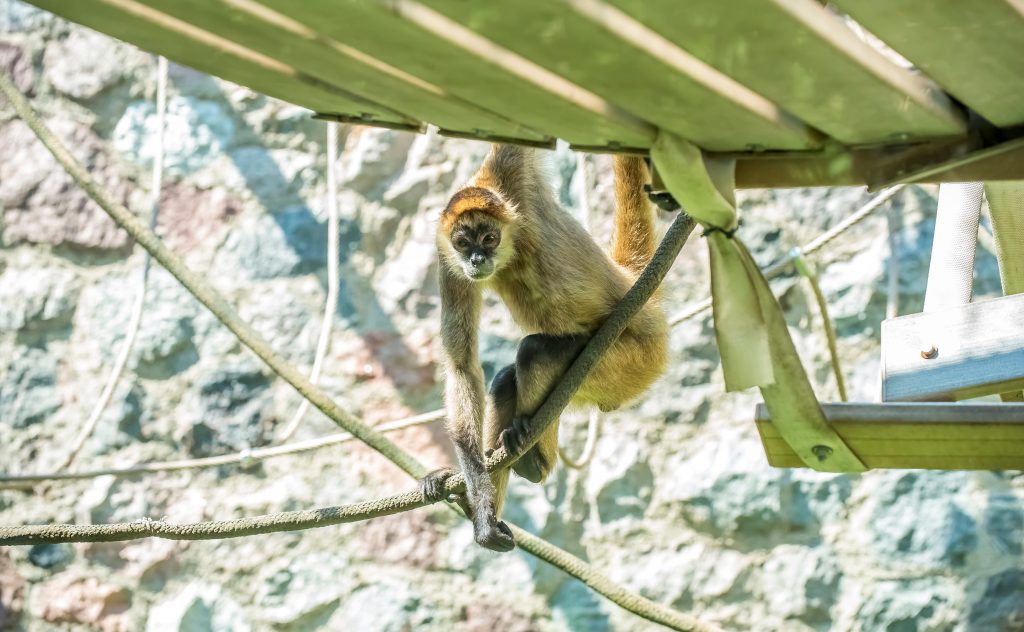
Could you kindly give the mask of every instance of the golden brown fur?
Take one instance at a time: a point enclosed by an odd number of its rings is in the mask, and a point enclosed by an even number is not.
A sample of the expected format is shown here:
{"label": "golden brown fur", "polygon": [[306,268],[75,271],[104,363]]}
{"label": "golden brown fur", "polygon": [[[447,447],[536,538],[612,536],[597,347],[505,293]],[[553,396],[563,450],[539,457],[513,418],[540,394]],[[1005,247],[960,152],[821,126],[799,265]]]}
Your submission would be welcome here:
{"label": "golden brown fur", "polygon": [[[602,250],[580,223],[559,206],[548,183],[543,178],[537,150],[496,145],[470,185],[456,194],[441,216],[438,233],[442,311],[442,343],[447,374],[445,398],[448,409],[449,430],[468,483],[467,506],[473,518],[478,543],[498,551],[512,548],[511,533],[497,520],[508,479],[507,470],[489,477],[483,472],[482,451],[502,444],[514,449],[533,413],[588,339],[630,287],[654,253],[654,216],[642,189],[649,175],[641,157],[615,157],[616,218],[611,257]],[[668,325],[656,300],[643,307],[584,383],[573,401],[611,411],[643,393],[663,371],[667,360]],[[477,346],[481,292],[486,288],[498,294],[527,335],[521,342],[515,363],[497,374],[486,397]],[[542,482],[556,462],[558,427],[557,421],[512,469],[529,479]],[[424,494],[433,497],[449,472],[439,472],[424,480]]]}

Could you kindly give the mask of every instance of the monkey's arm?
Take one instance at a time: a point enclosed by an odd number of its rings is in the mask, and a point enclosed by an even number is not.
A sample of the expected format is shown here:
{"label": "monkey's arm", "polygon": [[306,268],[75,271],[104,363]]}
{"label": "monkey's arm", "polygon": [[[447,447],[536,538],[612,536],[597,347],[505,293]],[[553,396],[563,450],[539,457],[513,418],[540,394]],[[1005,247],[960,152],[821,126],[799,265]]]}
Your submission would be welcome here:
{"label": "monkey's arm", "polygon": [[545,206],[557,204],[550,184],[544,179],[540,165],[540,155],[538,149],[512,145],[494,144],[485,161],[474,178],[474,185],[498,191],[521,212],[529,212]]}

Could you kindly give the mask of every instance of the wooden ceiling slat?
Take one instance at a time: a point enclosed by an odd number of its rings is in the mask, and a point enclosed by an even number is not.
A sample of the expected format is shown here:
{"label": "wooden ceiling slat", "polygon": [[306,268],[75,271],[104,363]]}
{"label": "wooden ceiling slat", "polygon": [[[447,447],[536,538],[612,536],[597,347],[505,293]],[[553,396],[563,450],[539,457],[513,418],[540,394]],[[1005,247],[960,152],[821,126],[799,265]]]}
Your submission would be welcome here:
{"label": "wooden ceiling slat", "polygon": [[423,4],[483,36],[564,77],[643,118],[683,136],[705,148],[715,150],[739,150],[754,146],[782,149],[804,149],[816,145],[818,139],[804,124],[780,109],[777,105],[710,67],[612,7],[601,3],[542,0],[521,0],[512,6],[499,2],[466,3],[462,0],[421,0]]}
{"label": "wooden ceiling slat", "polygon": [[138,0],[144,3],[239,44],[293,66],[331,85],[339,86],[403,113],[408,117],[466,133],[477,131],[484,135],[502,136],[541,141],[547,137],[541,134],[447,93],[438,86],[419,80],[351,48],[343,43],[320,37],[310,29],[252,0]]}
{"label": "wooden ceiling slat", "polygon": [[372,0],[258,0],[263,4],[302,23],[326,37],[337,40],[444,89],[452,94],[534,129],[539,129],[575,144],[626,147],[649,147],[657,133],[654,128],[593,94],[537,67],[518,56],[487,42],[473,39],[473,34],[419,5],[398,0],[383,2]]}
{"label": "wooden ceiling slat", "polygon": [[265,94],[320,112],[339,113],[402,126],[416,126],[418,122],[388,108],[338,88],[325,85],[305,75],[298,69],[229,41],[190,24],[132,0],[31,0],[33,4],[56,14],[199,70],[251,88]]}
{"label": "wooden ceiling slat", "polygon": [[[607,0],[711,66],[743,83],[844,144],[866,144],[962,134],[965,129],[964,119],[935,83],[898,66],[870,47],[816,0],[687,0]],[[903,13],[905,3],[889,3]]]}
{"label": "wooden ceiling slat", "polygon": [[864,27],[913,63],[951,94],[997,126],[1008,127],[1024,124],[1024,99],[1020,90],[1024,83],[1024,3],[1019,0],[863,0],[839,0],[836,4]]}

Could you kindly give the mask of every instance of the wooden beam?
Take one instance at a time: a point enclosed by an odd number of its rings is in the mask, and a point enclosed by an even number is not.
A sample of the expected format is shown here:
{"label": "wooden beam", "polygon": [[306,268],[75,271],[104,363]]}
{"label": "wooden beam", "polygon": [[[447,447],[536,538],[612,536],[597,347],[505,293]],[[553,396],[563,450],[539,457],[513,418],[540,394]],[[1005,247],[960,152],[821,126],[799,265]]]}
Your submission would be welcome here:
{"label": "wooden beam", "polygon": [[396,111],[337,87],[328,85],[305,74],[301,70],[238,44],[134,0],[77,0],[70,2],[59,0],[31,0],[33,4],[68,19],[130,43],[140,44],[145,49],[206,73],[215,75],[266,94],[319,112],[343,113],[370,121],[381,121],[418,130],[420,123]]}
{"label": "wooden beam", "polygon": [[[883,404],[850,403],[846,404],[822,404],[831,426],[869,468],[982,469],[1024,469],[1024,404],[927,404],[905,403]],[[758,404],[754,418],[771,466],[778,467],[805,467],[795,453],[782,439],[763,404]]]}
{"label": "wooden beam", "polygon": [[332,86],[339,86],[401,112],[409,118],[428,122],[474,136],[502,136],[536,142],[546,140],[544,135],[459,98],[434,85],[363,53],[344,43],[321,36],[307,26],[252,0],[137,0],[238,44],[294,67]]}
{"label": "wooden beam", "polygon": [[[758,92],[810,124],[846,144],[857,145],[959,135],[966,131],[964,116],[933,81],[897,66],[863,41],[816,0],[687,0],[606,0],[695,57]],[[912,20],[913,13],[907,12],[893,19],[904,23]],[[904,12],[904,3],[888,3]]]}
{"label": "wooden beam", "polygon": [[[881,343],[882,353],[882,397],[884,401],[955,401],[1024,388],[1024,293],[917,314],[913,314],[887,320],[882,323]],[[933,349],[935,354],[924,354]]]}
{"label": "wooden beam", "polygon": [[939,83],[948,92],[996,125],[1002,127],[1024,124],[1024,99],[1021,92],[1024,79],[1024,3],[1019,0],[861,0],[837,0],[836,5]]}
{"label": "wooden beam", "polygon": [[704,63],[609,4],[590,0],[523,0],[512,5],[490,2],[467,3],[462,0],[422,0],[423,4],[475,33],[561,76],[644,119],[676,133],[707,149],[726,150],[760,146],[801,150],[816,145],[819,138],[802,123],[760,95]]}
{"label": "wooden beam", "polygon": [[655,128],[594,94],[489,41],[422,5],[404,0],[259,0],[265,5],[302,23],[323,36],[337,40],[473,103],[527,126],[576,143],[620,147],[648,147],[654,138]]}

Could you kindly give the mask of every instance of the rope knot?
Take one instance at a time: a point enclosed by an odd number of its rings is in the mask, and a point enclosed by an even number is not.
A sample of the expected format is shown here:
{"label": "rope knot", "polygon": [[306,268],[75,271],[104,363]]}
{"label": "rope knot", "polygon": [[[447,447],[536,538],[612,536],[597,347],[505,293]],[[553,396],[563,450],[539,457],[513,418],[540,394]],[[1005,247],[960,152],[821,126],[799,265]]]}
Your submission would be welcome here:
{"label": "rope knot", "polygon": [[737,226],[730,230],[725,229],[717,226],[713,226],[705,227],[700,237],[705,238],[714,233],[718,232],[723,234],[727,239],[732,239],[740,227],[738,223]]}

